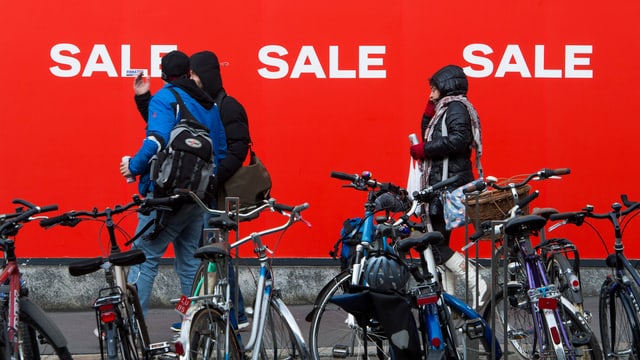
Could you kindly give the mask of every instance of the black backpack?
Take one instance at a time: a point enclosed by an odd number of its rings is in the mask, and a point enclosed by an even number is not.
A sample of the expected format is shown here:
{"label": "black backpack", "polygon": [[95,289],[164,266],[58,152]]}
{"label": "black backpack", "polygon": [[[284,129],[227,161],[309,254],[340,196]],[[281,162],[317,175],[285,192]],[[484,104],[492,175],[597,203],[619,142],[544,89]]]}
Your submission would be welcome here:
{"label": "black backpack", "polygon": [[209,134],[209,129],[194,118],[185,105],[179,94],[173,88],[169,88],[177,99],[177,112],[181,114],[181,118],[172,130],[167,145],[152,159],[151,174],[151,179],[154,183],[154,197],[163,197],[175,194],[175,189],[183,189],[192,191],[197,194],[199,198],[205,200],[207,190],[210,180],[213,175],[214,165],[213,144]]}

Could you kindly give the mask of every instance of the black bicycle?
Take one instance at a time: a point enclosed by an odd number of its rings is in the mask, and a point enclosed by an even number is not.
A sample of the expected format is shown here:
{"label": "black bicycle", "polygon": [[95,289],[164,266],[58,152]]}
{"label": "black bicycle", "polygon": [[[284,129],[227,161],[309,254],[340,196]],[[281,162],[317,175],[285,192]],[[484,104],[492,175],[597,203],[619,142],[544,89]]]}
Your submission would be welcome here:
{"label": "black bicycle", "polygon": [[[563,213],[551,215],[550,220],[563,220],[563,224],[572,224],[578,226],[586,224],[592,228],[597,234],[607,250],[606,265],[611,269],[611,273],[604,281],[600,290],[599,305],[599,313],[601,340],[606,357],[616,359],[640,359],[640,353],[640,296],[637,288],[640,284],[640,275],[624,254],[623,231],[632,219],[639,214],[640,202],[629,201],[626,195],[622,195],[621,199],[624,206],[616,202],[611,205],[611,211],[604,213],[594,213],[594,206],[588,205],[580,211]],[[614,252],[610,254],[602,237],[595,227],[585,221],[587,218],[592,219],[609,221],[613,227],[615,240],[613,248]]]}
{"label": "black bicycle", "polygon": [[107,257],[98,257],[69,264],[69,271],[72,276],[83,276],[103,269],[107,286],[99,290],[98,295],[92,306],[95,311],[99,342],[102,359],[114,360],[125,359],[129,360],[148,359],[171,352],[171,346],[169,342],[150,343],[147,328],[135,285],[127,283],[126,267],[142,263],[147,259],[141,249],[123,251],[116,240],[116,231],[124,232],[114,220],[114,216],[128,212],[133,214],[137,211],[148,211],[170,204],[178,198],[142,199],[135,194],[132,201],[125,205],[117,205],[113,208],[107,207],[100,211],[96,208],[86,211],[71,211],[55,217],[41,221],[40,225],[45,228],[58,225],[73,227],[84,221],[95,221],[102,222],[108,233],[110,249]]}

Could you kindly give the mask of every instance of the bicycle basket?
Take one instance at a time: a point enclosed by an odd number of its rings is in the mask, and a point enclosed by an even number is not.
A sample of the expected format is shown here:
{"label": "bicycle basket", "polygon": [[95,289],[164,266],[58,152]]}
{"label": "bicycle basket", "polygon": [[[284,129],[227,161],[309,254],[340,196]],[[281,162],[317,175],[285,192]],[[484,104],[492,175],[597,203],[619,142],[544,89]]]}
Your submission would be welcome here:
{"label": "bicycle basket", "polygon": [[[503,191],[493,189],[481,193],[477,196],[471,195],[465,199],[467,203],[466,211],[472,224],[479,224],[484,221],[491,220],[505,220],[509,210],[515,205],[511,191]],[[520,199],[528,195],[531,188],[528,184],[516,190]],[[524,214],[529,214],[528,205],[522,210]]]}

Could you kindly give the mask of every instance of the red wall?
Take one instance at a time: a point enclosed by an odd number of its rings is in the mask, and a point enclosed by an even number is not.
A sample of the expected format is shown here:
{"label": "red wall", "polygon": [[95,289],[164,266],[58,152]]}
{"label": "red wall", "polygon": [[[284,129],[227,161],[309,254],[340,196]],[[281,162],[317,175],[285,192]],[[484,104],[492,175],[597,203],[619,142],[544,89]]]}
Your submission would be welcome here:
{"label": "red wall", "polygon": [[[342,182],[329,178],[330,170],[357,173],[368,169],[379,180],[405,184],[408,167],[408,133],[418,132],[421,113],[428,95],[428,78],[441,66],[452,63],[466,67],[470,78],[469,97],[480,113],[484,137],[486,174],[504,178],[548,167],[571,167],[572,173],[561,181],[536,184],[542,195],[537,205],[572,211],[590,203],[603,212],[624,192],[640,200],[635,186],[640,172],[636,165],[637,117],[635,84],[640,77],[637,64],[639,29],[635,25],[640,3],[629,1],[607,6],[595,1],[482,2],[461,0],[453,7],[440,2],[406,1],[210,1],[182,5],[167,1],[106,2],[94,3],[73,0],[64,2],[13,2],[5,4],[4,19],[0,23],[1,67],[4,81],[0,121],[4,167],[0,180],[0,213],[12,211],[12,198],[20,197],[41,204],[58,203],[61,210],[100,208],[126,203],[138,189],[119,176],[118,165],[122,155],[135,153],[142,140],[144,125],[133,105],[132,78],[124,76],[127,69],[151,69],[153,90],[159,89],[159,52],[176,47],[190,54],[207,48],[216,52],[223,64],[224,87],[247,107],[256,150],[269,167],[274,181],[273,196],[284,203],[311,203],[305,215],[314,227],[297,226],[285,234],[276,254],[282,257],[325,257],[336,239],[342,219],[360,214],[366,194],[342,188]],[[46,232],[33,223],[22,231],[18,252],[21,257],[86,257],[99,255],[98,227],[84,223],[76,229],[57,228]],[[583,229],[566,233],[576,238],[584,258],[600,258],[605,252],[593,234]],[[133,234],[135,221],[122,223]],[[631,225],[628,244],[638,232]],[[244,228],[247,232],[259,226],[257,222]]]}

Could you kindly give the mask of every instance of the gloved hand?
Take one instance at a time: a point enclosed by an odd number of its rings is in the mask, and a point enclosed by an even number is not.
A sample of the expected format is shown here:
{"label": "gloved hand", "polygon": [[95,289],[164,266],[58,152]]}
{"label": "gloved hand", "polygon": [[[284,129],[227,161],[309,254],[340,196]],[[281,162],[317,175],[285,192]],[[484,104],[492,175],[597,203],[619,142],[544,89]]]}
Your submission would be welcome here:
{"label": "gloved hand", "polygon": [[435,114],[435,104],[432,100],[428,101],[428,102],[424,111],[424,116],[426,116],[430,118],[434,116]]}
{"label": "gloved hand", "polygon": [[410,149],[410,153],[411,157],[415,160],[424,160],[426,156],[425,153],[424,143],[420,141],[420,143],[411,146]]}

